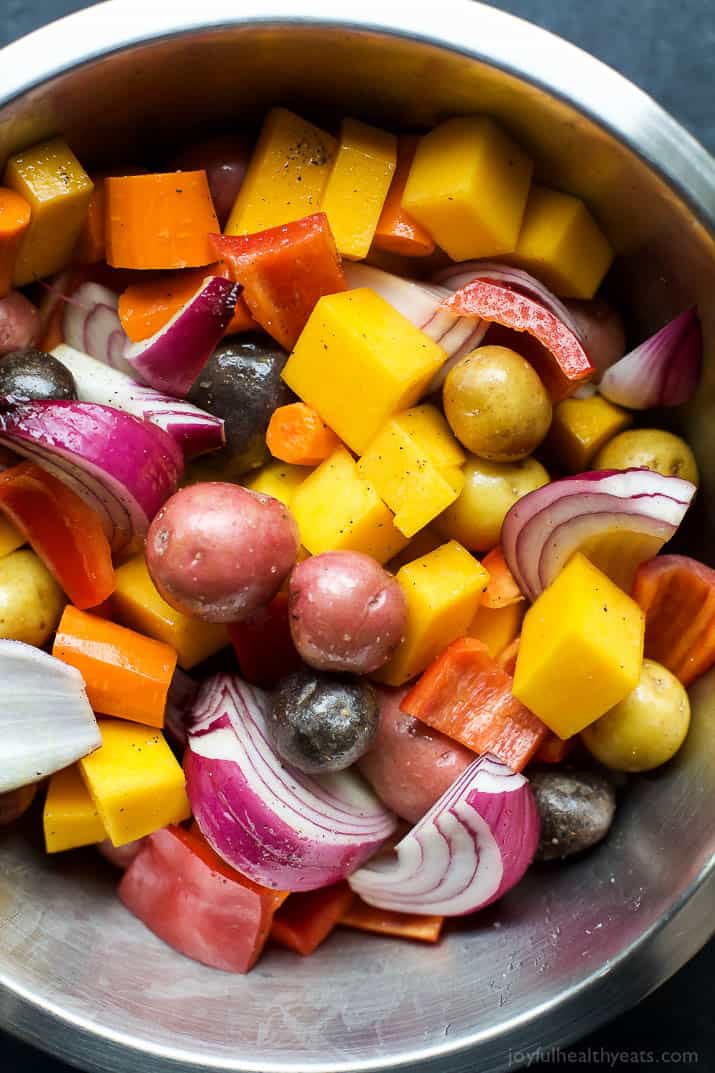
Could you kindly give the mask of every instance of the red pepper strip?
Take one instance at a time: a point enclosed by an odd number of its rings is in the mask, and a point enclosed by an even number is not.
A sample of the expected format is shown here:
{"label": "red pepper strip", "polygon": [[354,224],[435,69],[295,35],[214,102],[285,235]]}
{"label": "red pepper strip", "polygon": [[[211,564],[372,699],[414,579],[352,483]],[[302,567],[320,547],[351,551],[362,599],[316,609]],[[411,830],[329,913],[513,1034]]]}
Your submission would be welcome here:
{"label": "red pepper strip", "polygon": [[687,687],[715,663],[715,571],[692,558],[678,555],[663,555],[640,566],[635,578],[632,596],[646,614],[645,655],[665,666]]}
{"label": "red pepper strip", "polygon": [[246,619],[228,627],[229,635],[238,659],[243,677],[252,684],[265,688],[273,688],[280,679],[300,667],[302,662],[294,646],[290,632],[287,594],[281,591],[267,607],[260,609]]}
{"label": "red pepper strip", "polygon": [[345,291],[347,285],[326,215],[321,212],[293,222],[250,235],[238,236],[211,235],[210,239],[217,254],[228,266],[230,278],[244,286],[243,297],[253,318],[286,349],[292,349],[318,300],[325,295]]}
{"label": "red pepper strip", "polygon": [[270,937],[280,944],[304,956],[310,955],[331,933],[349,907],[353,899],[353,893],[345,881],[332,886],[313,891],[293,894],[274,916]]}
{"label": "red pepper strip", "polygon": [[[594,368],[577,337],[551,312],[537,302],[517,292],[496,284],[477,279],[470,282],[441,304],[441,308],[460,316],[471,316],[495,322],[514,331],[526,332],[540,343],[543,354],[536,367],[554,402],[561,401],[592,376]],[[532,354],[527,354],[528,360],[533,361]]]}
{"label": "red pepper strip", "polygon": [[340,921],[342,925],[364,931],[433,943],[439,939],[444,920],[443,916],[408,914],[372,907],[356,896],[349,909],[345,912]]}
{"label": "red pepper strip", "polygon": [[480,754],[491,752],[514,770],[519,771],[528,763],[548,733],[546,726],[511,693],[512,678],[489,654],[487,647],[475,638],[466,637],[453,642],[427,669],[401,702],[400,709]]}
{"label": "red pepper strip", "polygon": [[0,473],[0,508],[20,531],[57,580],[73,604],[81,609],[93,608],[102,603],[112,593],[115,584],[110,547],[104,532],[101,519],[72,489],[40,467],[30,462],[26,462]]}

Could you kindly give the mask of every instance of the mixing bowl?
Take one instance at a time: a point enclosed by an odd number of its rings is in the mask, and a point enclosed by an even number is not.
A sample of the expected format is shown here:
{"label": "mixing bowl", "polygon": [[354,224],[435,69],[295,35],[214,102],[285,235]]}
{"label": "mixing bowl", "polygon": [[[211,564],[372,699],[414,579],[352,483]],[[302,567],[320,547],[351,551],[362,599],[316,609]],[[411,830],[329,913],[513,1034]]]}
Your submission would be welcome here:
{"label": "mixing bowl", "polygon": [[[275,1073],[392,1069],[493,1070],[517,1063],[530,1051],[575,1039],[638,1000],[684,963],[711,936],[715,888],[715,675],[695,685],[693,730],[676,763],[632,786],[609,841],[582,861],[537,870],[500,905],[455,929],[435,950],[343,932],[307,961],[276,949],[247,978],[228,976],[183,959],[148,933],[112,896],[114,876],[93,853],[47,859],[27,831],[3,833],[0,848],[0,1024],[83,1067],[112,1071],[252,1070]],[[395,129],[420,128],[454,113],[487,112],[499,118],[533,154],[542,180],[587,198],[621,255],[612,277],[637,332],[652,330],[697,301],[703,316],[708,361],[697,400],[677,418],[696,448],[705,481],[689,544],[706,558],[715,525],[715,164],[695,141],[638,89],[584,53],[535,27],[482,5],[442,0],[435,4],[363,0],[349,16],[330,0],[210,0],[144,4],[117,0],[72,16],[6,48],[0,57],[0,156],[56,131],[63,131],[86,163],[155,158],[158,144],[179,144],[214,127],[238,128],[276,102],[328,121],[344,111]]]}

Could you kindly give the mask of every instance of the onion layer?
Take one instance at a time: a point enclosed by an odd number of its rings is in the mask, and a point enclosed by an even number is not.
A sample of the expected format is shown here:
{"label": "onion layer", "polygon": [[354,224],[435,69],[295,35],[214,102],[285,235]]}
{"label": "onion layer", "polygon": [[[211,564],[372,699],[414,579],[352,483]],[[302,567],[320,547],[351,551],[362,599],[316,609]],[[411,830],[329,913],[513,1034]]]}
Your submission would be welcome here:
{"label": "onion layer", "polygon": [[397,820],[350,770],[323,776],[306,776],[282,763],[269,745],[265,729],[266,694],[234,676],[221,673],[204,683],[191,715],[188,748],[184,758],[187,790],[195,818],[204,836],[223,859],[249,878],[270,888],[297,891],[316,889],[342,880],[368,859],[393,832]]}
{"label": "onion layer", "polygon": [[108,288],[94,282],[87,282],[78,287],[71,297],[64,297],[63,336],[67,345],[127,374],[133,373],[123,356],[129,341],[121,325],[118,313],[118,296]]}
{"label": "onion layer", "polygon": [[692,308],[682,313],[663,328],[607,369],[599,384],[599,392],[611,402],[636,410],[642,410],[657,406],[678,406],[690,400],[697,386],[700,376],[702,361],[702,331],[696,311]]}
{"label": "onion layer", "polygon": [[540,824],[535,800],[525,778],[491,755],[486,755],[475,760],[417,824],[396,846],[395,856],[381,856],[349,877],[350,886],[366,902],[376,907],[398,912],[458,916],[483,908],[501,897],[520,880],[533,859],[539,840]]}

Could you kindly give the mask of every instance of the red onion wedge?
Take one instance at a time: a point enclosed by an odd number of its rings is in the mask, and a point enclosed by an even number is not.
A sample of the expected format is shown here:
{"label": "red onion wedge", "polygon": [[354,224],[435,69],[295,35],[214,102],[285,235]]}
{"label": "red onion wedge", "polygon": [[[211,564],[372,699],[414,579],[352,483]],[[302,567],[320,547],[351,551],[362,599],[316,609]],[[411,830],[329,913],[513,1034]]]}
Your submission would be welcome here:
{"label": "red onion wedge", "polygon": [[125,373],[134,375],[124,356],[129,341],[122,327],[117,310],[118,306],[118,295],[108,288],[95,282],[83,283],[70,297],[62,296],[65,303],[63,322],[63,332],[65,343],[73,348]]}
{"label": "red onion wedge", "polygon": [[678,316],[659,331],[607,369],[599,384],[599,392],[611,402],[636,410],[642,410],[657,406],[678,406],[690,400],[699,382],[702,362],[702,332],[696,310],[691,308]]}
{"label": "red onion wedge", "polygon": [[3,685],[0,694],[0,736],[2,740],[2,763],[0,767],[0,794],[37,781],[73,763],[97,749],[101,744],[101,736],[94,714],[87,698],[84,681],[79,671],[35,647],[14,640],[0,640],[0,677]]}
{"label": "red onion wedge", "polygon": [[478,910],[494,902],[519,882],[532,861],[539,841],[540,823],[535,801],[526,778],[489,754],[475,760],[395,848],[395,856],[381,856],[349,877],[350,886],[368,904],[391,911],[446,916],[461,916]]}
{"label": "red onion wedge", "polygon": [[645,469],[630,469],[621,471],[595,471],[553,482],[522,497],[508,512],[503,525],[501,539],[504,556],[522,592],[533,601],[552,582],[574,553],[581,551],[628,593],[639,564],[653,557],[676,532],[696,491],[694,484],[680,478],[667,476]]}
{"label": "red onion wedge", "polygon": [[60,344],[51,352],[73,375],[80,401],[110,406],[155,424],[169,434],[181,448],[187,459],[222,447],[225,441],[223,420],[210,414],[191,403],[164,395],[136,382],[133,378],[65,344]]}
{"label": "red onion wedge", "polygon": [[235,306],[242,289],[240,285],[218,276],[207,276],[194,296],[157,332],[144,341],[128,344],[124,357],[141,380],[158,390],[177,397],[186,396],[201,370],[222,338],[234,312]]}
{"label": "red onion wedge", "polygon": [[235,676],[221,673],[206,681],[194,706],[184,762],[188,793],[195,819],[207,840],[225,861],[251,879],[269,888],[296,891],[314,890],[343,879],[371,857],[394,831],[397,822],[355,773],[345,771],[323,776],[306,776],[282,763],[269,744],[265,730],[266,694]]}
{"label": "red onion wedge", "polygon": [[446,352],[448,360],[441,368],[428,388],[428,392],[437,390],[442,384],[451,367],[462,357],[479,345],[487,330],[488,323],[455,316],[441,309],[441,303],[451,294],[448,288],[406,279],[362,263],[351,264],[345,263],[343,268],[349,288],[369,287],[383,298],[407,319],[441,346]]}
{"label": "red onion wedge", "polygon": [[113,551],[132,550],[141,543],[155,514],[176,489],[183,470],[183,458],[174,440],[158,427],[112,407],[73,401],[34,401],[17,405],[0,414],[0,443],[36,462],[68,485],[101,515]]}

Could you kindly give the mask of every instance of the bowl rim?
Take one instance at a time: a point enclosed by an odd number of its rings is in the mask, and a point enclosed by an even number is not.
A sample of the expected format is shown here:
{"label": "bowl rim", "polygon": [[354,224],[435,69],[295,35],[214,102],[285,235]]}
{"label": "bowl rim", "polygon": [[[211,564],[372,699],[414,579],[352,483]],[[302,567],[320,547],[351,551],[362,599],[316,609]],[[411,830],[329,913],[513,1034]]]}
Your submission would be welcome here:
{"label": "bowl rim", "polygon": [[[144,0],[107,0],[53,22],[6,46],[0,53],[0,108],[55,77],[112,54],[197,31],[218,30],[238,25],[309,25],[412,39],[494,66],[572,106],[639,156],[681,199],[710,234],[715,236],[715,160],[699,142],[642,90],[602,62],[562,38],[513,15],[472,0],[440,0],[439,5],[414,4],[413,0],[361,0],[360,11],[340,16],[333,0],[209,0],[198,8],[188,0],[147,5]],[[544,1017],[549,1017],[549,1046],[562,1046],[596,1028],[641,999],[681,967],[715,931],[710,908],[715,890],[715,856],[705,864],[667,913],[612,959],[562,996],[555,996],[502,1025],[412,1050],[395,1058],[304,1064],[292,1062],[247,1063],[239,1058],[204,1060],[200,1052],[134,1041],[130,1036],[65,1011],[58,1004],[41,1000],[0,973],[0,1026],[36,1046],[86,1068],[133,1073],[140,1055],[143,1073],[225,1070],[243,1073],[355,1073],[371,1070],[441,1068],[443,1073],[474,1069],[468,1053],[480,1044],[480,1069],[485,1073],[507,1066],[507,1054],[527,1056],[542,1043]],[[590,1000],[577,1014],[572,1008],[588,991]]]}

